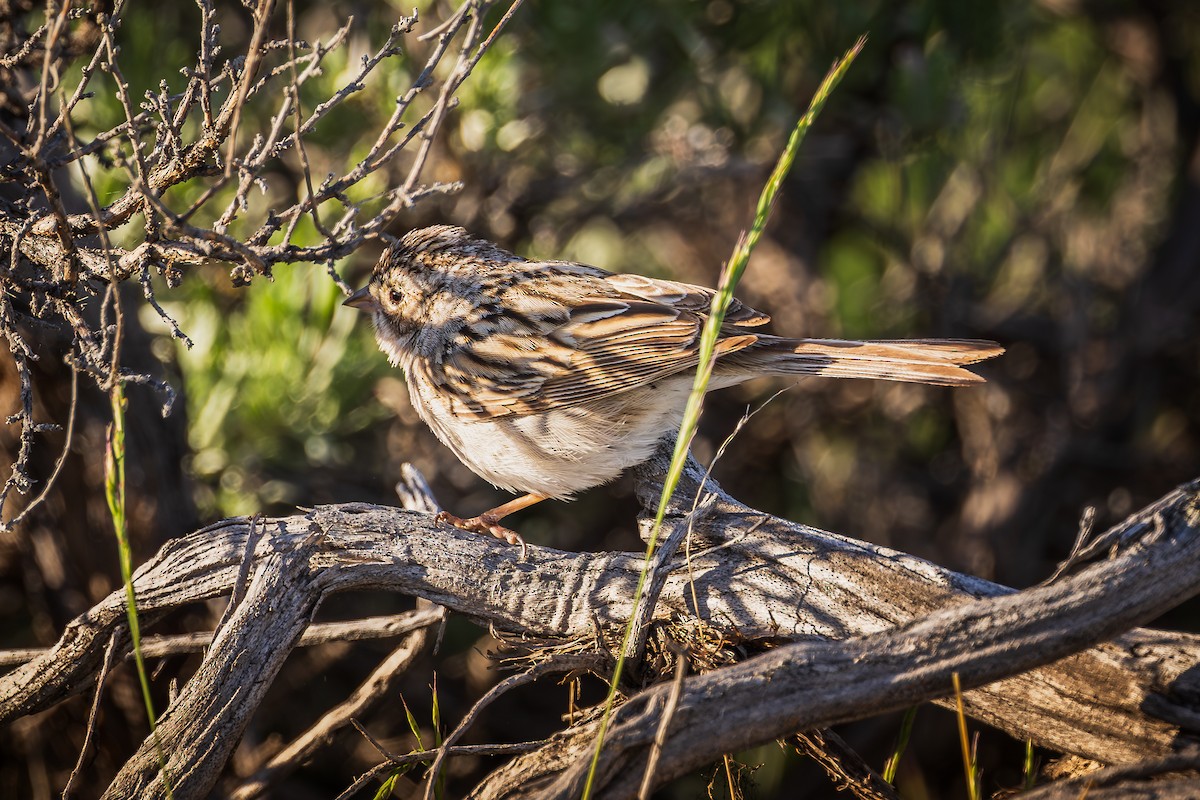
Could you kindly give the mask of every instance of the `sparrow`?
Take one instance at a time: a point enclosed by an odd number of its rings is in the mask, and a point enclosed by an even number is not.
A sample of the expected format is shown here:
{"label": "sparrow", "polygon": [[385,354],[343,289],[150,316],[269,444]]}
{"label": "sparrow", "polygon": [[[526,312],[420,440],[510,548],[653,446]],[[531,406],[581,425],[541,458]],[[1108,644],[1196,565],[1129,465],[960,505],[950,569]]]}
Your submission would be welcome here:
{"label": "sparrow", "polygon": [[[438,519],[524,547],[520,535],[499,523],[509,515],[548,498],[565,499],[611,480],[652,455],[660,439],[678,430],[699,360],[700,339],[715,291],[701,286],[631,274],[618,274],[576,262],[527,260],[455,226],[437,225],[410,231],[381,255],[368,284],[343,303],[371,315],[379,348],[405,373],[411,401],[419,416],[465,465],[491,484],[522,496],[467,520],[444,512]],[[852,340],[777,337],[762,330],[771,318],[734,299],[721,325],[709,391],[768,375],[866,378],[948,386],[978,384],[984,379],[963,367],[1001,354],[1004,349],[992,341],[960,339]]]}

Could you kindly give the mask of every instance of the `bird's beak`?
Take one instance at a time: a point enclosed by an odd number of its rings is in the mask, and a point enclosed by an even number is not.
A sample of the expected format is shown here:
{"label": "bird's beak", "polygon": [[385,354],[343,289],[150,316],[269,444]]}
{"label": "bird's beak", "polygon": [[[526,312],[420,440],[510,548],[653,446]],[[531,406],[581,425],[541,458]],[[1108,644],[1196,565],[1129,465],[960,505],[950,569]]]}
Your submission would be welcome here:
{"label": "bird's beak", "polygon": [[367,313],[371,313],[374,309],[376,304],[374,299],[369,292],[369,287],[364,287],[351,294],[343,303],[343,305],[355,308]]}

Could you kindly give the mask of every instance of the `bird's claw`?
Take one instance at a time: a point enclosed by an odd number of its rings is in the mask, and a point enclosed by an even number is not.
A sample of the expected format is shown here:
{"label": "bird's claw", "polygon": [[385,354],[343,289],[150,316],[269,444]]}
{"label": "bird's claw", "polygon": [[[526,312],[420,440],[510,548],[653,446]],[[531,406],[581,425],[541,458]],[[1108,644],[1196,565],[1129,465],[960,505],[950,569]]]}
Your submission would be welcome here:
{"label": "bird's claw", "polygon": [[489,535],[501,540],[512,546],[519,546],[521,550],[520,560],[525,562],[527,554],[527,545],[521,535],[515,531],[499,524],[498,518],[486,513],[478,516],[466,519],[459,517],[448,512],[442,511],[436,517],[437,521],[447,523],[459,529],[471,532]]}

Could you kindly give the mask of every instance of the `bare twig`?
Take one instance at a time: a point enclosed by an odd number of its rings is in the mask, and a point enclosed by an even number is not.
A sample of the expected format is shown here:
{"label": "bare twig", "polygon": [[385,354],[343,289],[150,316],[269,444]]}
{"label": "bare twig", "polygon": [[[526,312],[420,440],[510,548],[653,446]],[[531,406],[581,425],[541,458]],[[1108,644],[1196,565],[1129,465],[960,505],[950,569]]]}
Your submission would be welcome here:
{"label": "bare twig", "polygon": [[[315,623],[307,628],[296,647],[307,647],[334,642],[343,642],[390,638],[402,636],[435,623],[442,614],[436,607],[391,615],[367,617],[351,621]],[[141,643],[145,658],[163,658],[174,655],[204,652],[211,644],[215,632],[198,632],[187,634],[145,637]],[[48,651],[44,648],[0,650],[0,667],[16,666],[47,655]]]}
{"label": "bare twig", "polygon": [[409,510],[423,512],[429,514],[437,514],[442,510],[428,483],[419,470],[410,463],[406,462],[401,465],[401,480],[396,484],[395,489],[403,507]]}
{"label": "bare twig", "polygon": [[638,800],[649,800],[654,784],[654,776],[667,736],[668,729],[681,696],[688,665],[687,655],[683,648],[676,647],[676,666],[674,678],[663,709],[662,718],[648,756],[638,794]]}
{"label": "bare twig", "polygon": [[[71,396],[67,422],[65,431],[63,448],[50,475],[45,481],[41,491],[20,513],[0,526],[0,530],[13,530],[33,511],[43,502],[54,485],[68,457],[73,440],[74,430],[78,400],[78,371],[71,368]],[[0,495],[0,505],[2,505],[2,495]]]}
{"label": "bare twig", "polygon": [[227,604],[220,619],[214,629],[214,633],[218,632],[225,626],[244,597],[245,590],[253,563],[257,544],[262,532],[262,515],[254,515],[249,518],[249,529],[243,557]]}
{"label": "bare twig", "polygon": [[892,785],[885,780],[855,751],[831,729],[818,729],[796,734],[791,739],[798,751],[807,754],[822,767],[838,789],[846,789],[860,800],[900,800],[900,796]]}
{"label": "bare twig", "polygon": [[253,9],[254,25],[252,37],[241,71],[241,75],[233,101],[227,108],[230,110],[227,136],[228,148],[225,160],[225,179],[231,176],[235,159],[239,123],[244,109],[247,95],[253,83],[263,56],[263,45],[275,0],[260,0]]}
{"label": "bare twig", "polygon": [[432,800],[438,777],[447,758],[453,753],[457,742],[478,718],[482,711],[502,695],[515,688],[534,682],[544,675],[574,672],[579,670],[599,668],[604,663],[593,654],[557,655],[537,664],[523,672],[500,681],[479,699],[450,734],[446,736],[441,745],[435,749],[436,754],[425,778],[425,800]]}
{"label": "bare twig", "polygon": [[246,800],[260,796],[269,790],[273,783],[293,772],[321,747],[331,741],[334,734],[371,709],[390,694],[409,666],[424,649],[429,639],[428,627],[441,624],[446,613],[443,608],[430,613],[427,625],[413,632],[390,654],[382,660],[362,683],[346,700],[327,712],[320,720],[271,758],[270,762],[241,784],[231,795],[238,800]]}
{"label": "bare twig", "polygon": [[447,757],[468,756],[510,756],[533,752],[546,745],[545,740],[504,744],[474,745],[464,745],[434,750],[424,750],[403,755],[389,754],[361,727],[356,724],[360,732],[372,742],[388,760],[376,765],[361,776],[349,787],[338,796],[335,800],[345,800],[356,795],[363,787],[377,776],[394,768],[429,762],[444,752]]}
{"label": "bare twig", "polygon": [[[15,145],[16,159],[5,172],[15,180],[17,201],[0,210],[0,246],[8,250],[7,267],[0,272],[0,333],[13,351],[23,404],[9,422],[21,425],[18,455],[0,493],[0,510],[14,491],[24,493],[32,486],[27,468],[38,434],[53,427],[33,421],[33,353],[18,328],[32,319],[67,328],[72,337],[72,364],[105,388],[114,380],[156,384],[150,376],[124,372],[111,330],[90,320],[81,307],[124,280],[139,280],[144,297],[181,341],[191,342],[154,296],[153,275],[160,272],[173,288],[185,268],[213,260],[228,262],[233,283],[244,283],[283,262],[319,265],[345,290],[334,263],[381,237],[399,212],[432,195],[456,191],[457,184],[418,185],[419,173],[456,93],[521,3],[517,0],[494,30],[484,31],[480,22],[490,4],[484,0],[466,0],[447,18],[410,88],[401,92],[389,117],[365,137],[373,143],[361,159],[333,168],[320,182],[312,175],[317,163],[306,137],[370,85],[392,62],[410,56],[400,47],[419,22],[415,14],[399,17],[384,40],[305,114],[300,91],[319,75],[330,54],[351,46],[352,18],[324,40],[310,44],[297,40],[295,10],[287,3],[287,37],[274,41],[269,34],[277,9],[274,0],[249,3],[254,22],[247,42],[230,43],[218,24],[214,0],[195,0],[200,13],[197,53],[185,70],[186,84],[176,92],[164,76],[139,104],[121,67],[121,20],[127,5],[120,0],[106,13],[52,1],[46,20],[0,61],[0,68],[24,72],[27,84],[35,87],[23,126],[4,120],[0,133]],[[109,74],[122,120],[82,141],[77,138],[72,118],[86,112],[99,73]],[[72,25],[86,17],[96,37],[73,87],[60,87]],[[268,207],[254,196],[280,163],[297,174],[301,191],[283,208]],[[60,193],[54,170],[76,161],[82,173],[90,210],[72,214]],[[404,181],[351,196],[370,176],[382,170],[399,171],[397,155],[418,143]],[[105,205],[95,196],[93,173],[121,182],[125,190]],[[267,125],[248,142],[241,141],[246,113],[263,114],[275,102]],[[145,231],[123,234],[124,248],[114,247],[110,235],[141,213]],[[295,242],[298,223],[311,218],[319,239]],[[413,101],[434,86],[439,91],[434,106],[417,113]],[[437,83],[438,66],[457,48],[456,60],[447,80]],[[187,181],[199,189],[189,196],[168,191]],[[285,160],[293,149],[299,166]],[[99,236],[100,249],[85,237]],[[114,313],[109,299],[102,313]]]}
{"label": "bare twig", "polygon": [[633,630],[626,656],[630,663],[636,665],[642,653],[649,632],[648,621],[653,617],[656,604],[668,577],[674,567],[672,563],[679,548],[688,536],[696,521],[702,520],[713,510],[717,498],[716,494],[709,494],[695,506],[694,510],[677,522],[669,534],[652,555],[648,570],[648,577],[641,601],[637,605],[637,615],[631,622]]}
{"label": "bare twig", "polygon": [[118,640],[122,634],[122,630],[118,629],[113,632],[105,651],[104,658],[97,679],[83,744],[81,745],[78,759],[62,791],[62,797],[66,798],[70,796],[75,782],[81,772],[95,732],[100,703],[103,696],[106,680],[111,667]]}

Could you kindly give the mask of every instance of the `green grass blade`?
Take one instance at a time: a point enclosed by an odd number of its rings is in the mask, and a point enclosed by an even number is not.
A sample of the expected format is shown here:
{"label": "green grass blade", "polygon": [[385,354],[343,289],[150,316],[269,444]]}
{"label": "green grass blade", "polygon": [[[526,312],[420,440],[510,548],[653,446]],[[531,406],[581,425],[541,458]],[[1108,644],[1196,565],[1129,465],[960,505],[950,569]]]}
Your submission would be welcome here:
{"label": "green grass blade", "polygon": [[712,374],[715,348],[721,326],[733,298],[733,293],[765,228],[783,182],[792,166],[800,144],[834,89],[865,45],[866,40],[863,36],[828,72],[813,97],[806,112],[797,123],[759,198],[753,223],[749,231],[741,236],[722,274],[701,339],[699,363],[659,502],[643,565],[634,594],[634,604],[624,632],[597,737],[596,744],[582,797],[586,800],[590,798],[600,755],[624,666],[625,654],[633,635],[632,626],[647,578],[648,565],[655,550],[668,503],[680,479],[690,444],[696,432],[705,394]]}
{"label": "green grass blade", "polygon": [[889,783],[894,785],[899,763],[906,748],[911,735],[918,707],[914,706],[907,710],[902,720],[893,751],[885,764],[882,774],[883,779]]}
{"label": "green grass blade", "polygon": [[[443,738],[440,707],[436,673],[434,673],[431,689],[432,695],[432,713],[431,711],[435,747],[440,748],[443,744]],[[445,769],[437,777],[434,793],[437,800],[442,800],[445,796]]]}
{"label": "green grass blade", "polygon": [[426,749],[423,744],[419,729],[419,725],[403,697],[401,696],[402,705],[404,709],[408,725],[415,738],[417,746],[417,752],[424,752]]}
{"label": "green grass blade", "polygon": [[437,687],[436,672],[431,685],[431,697],[432,708],[431,713],[435,746],[440,748],[443,742],[443,737],[441,729],[441,717],[439,701],[439,696]]}
{"label": "green grass blade", "polygon": [[[132,550],[128,535],[125,484],[125,410],[126,402],[120,377],[120,349],[123,338],[123,315],[117,283],[114,256],[106,225],[99,225],[98,230],[110,278],[109,288],[115,324],[111,355],[112,360],[108,378],[111,382],[110,397],[113,420],[107,431],[105,454],[105,496],[117,539],[120,568],[125,589],[127,614],[132,648],[146,711],[167,796],[173,799],[173,789],[158,731],[149,680],[141,647],[140,628],[132,579]],[[86,197],[94,219],[102,219],[99,198],[82,158],[77,163],[86,192]],[[72,144],[78,145],[69,113],[62,116],[65,130]],[[65,93],[60,85],[58,90],[62,107],[67,108]]]}
{"label": "green grass blade", "polygon": [[979,778],[976,760],[969,742],[969,738],[961,685],[959,674],[955,671],[952,675],[952,681],[956,703],[956,714],[969,800],[979,800]]}
{"label": "green grass blade", "polygon": [[114,373],[111,400],[113,420],[108,431],[105,464],[105,495],[117,538],[120,568],[125,589],[127,616],[133,653],[149,724],[168,797],[173,797],[171,781],[166,768],[166,759],[158,734],[156,717],[147,670],[141,649],[140,628],[136,604],[136,596],[132,580],[132,554],[127,525],[125,484],[125,399],[122,385]]}
{"label": "green grass blade", "polygon": [[399,779],[405,770],[401,769],[397,769],[386,778],[373,796],[373,800],[384,800],[392,795]]}

